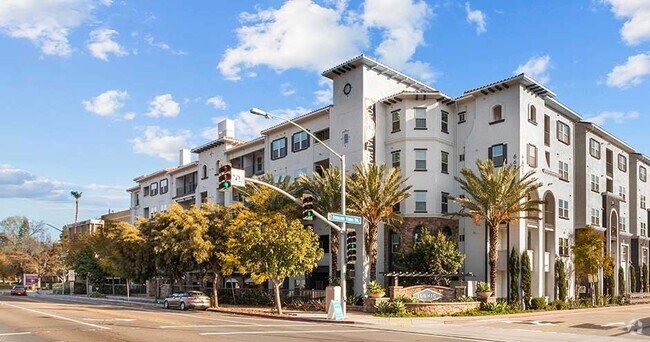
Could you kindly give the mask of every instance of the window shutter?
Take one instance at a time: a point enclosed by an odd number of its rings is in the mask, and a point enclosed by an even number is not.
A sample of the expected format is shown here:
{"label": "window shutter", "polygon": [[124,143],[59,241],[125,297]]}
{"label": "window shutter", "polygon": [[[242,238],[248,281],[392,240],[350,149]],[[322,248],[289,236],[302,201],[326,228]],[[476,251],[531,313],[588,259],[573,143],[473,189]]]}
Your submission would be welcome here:
{"label": "window shutter", "polygon": [[488,159],[492,159],[493,158],[493,154],[492,147],[489,147],[488,152]]}
{"label": "window shutter", "polygon": [[503,144],[503,163],[504,165],[508,163],[508,157],[507,148],[507,144]]}

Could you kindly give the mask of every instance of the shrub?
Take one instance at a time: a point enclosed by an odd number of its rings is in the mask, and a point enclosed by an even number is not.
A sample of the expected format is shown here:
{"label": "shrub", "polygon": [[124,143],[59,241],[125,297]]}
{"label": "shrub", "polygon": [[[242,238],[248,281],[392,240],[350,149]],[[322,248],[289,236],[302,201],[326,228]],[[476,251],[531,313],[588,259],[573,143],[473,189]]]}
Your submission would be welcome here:
{"label": "shrub", "polygon": [[499,301],[495,303],[492,303],[482,302],[480,307],[480,311],[484,311],[494,313],[510,313],[516,311],[505,301]]}
{"label": "shrub", "polygon": [[400,295],[393,299],[393,301],[398,301],[404,303],[413,303],[416,301],[415,298],[403,295]]}
{"label": "shrub", "polygon": [[521,261],[521,278],[522,298],[527,309],[530,307],[530,300],[532,292],[532,274],[530,260],[528,256],[528,252],[523,250]]}
{"label": "shrub", "polygon": [[555,263],[556,282],[556,286],[558,291],[558,297],[561,301],[565,301],[566,299],[568,287],[565,265],[563,259],[558,259]]}
{"label": "shrub", "polygon": [[104,294],[95,291],[91,292],[88,296],[92,298],[106,298],[106,294],[105,296]]}
{"label": "shrub", "polygon": [[491,292],[489,284],[483,281],[479,281],[477,285],[477,289],[476,292]]}
{"label": "shrub", "polygon": [[535,297],[531,299],[530,304],[530,308],[534,310],[540,310],[545,308],[546,306],[546,299],[543,297]]}
{"label": "shrub", "polygon": [[369,293],[378,293],[385,292],[384,288],[383,287],[380,283],[375,280],[373,280],[367,285],[367,289]]}
{"label": "shrub", "polygon": [[624,274],[624,271],[622,267],[619,267],[618,277],[619,289],[619,296],[624,296],[626,292],[626,286]]}
{"label": "shrub", "polygon": [[460,296],[456,297],[455,301],[458,302],[472,302],[477,300],[473,297],[469,296],[462,295],[464,296]]}
{"label": "shrub", "polygon": [[519,293],[520,289],[519,282],[520,266],[519,255],[516,249],[513,246],[510,256],[509,266],[510,276],[510,297],[511,303],[519,303]]}
{"label": "shrub", "polygon": [[641,282],[642,280],[642,286],[643,292],[649,292],[649,275],[648,268],[647,264],[644,263],[642,267],[642,277]]}
{"label": "shrub", "polygon": [[348,294],[347,299],[347,304],[350,305],[360,306],[363,305],[363,297],[361,296],[355,296],[353,292],[352,294]]}
{"label": "shrub", "polygon": [[548,305],[551,309],[556,310],[566,310],[570,308],[570,304],[564,301],[560,300],[556,300],[554,301]]}
{"label": "shrub", "polygon": [[406,307],[404,303],[400,301],[383,301],[376,304],[375,308],[378,315],[389,316],[406,316],[407,312]]}
{"label": "shrub", "polygon": [[636,269],[634,265],[631,265],[629,266],[630,282],[631,285],[630,292],[634,293],[638,291],[637,283],[636,278]]}

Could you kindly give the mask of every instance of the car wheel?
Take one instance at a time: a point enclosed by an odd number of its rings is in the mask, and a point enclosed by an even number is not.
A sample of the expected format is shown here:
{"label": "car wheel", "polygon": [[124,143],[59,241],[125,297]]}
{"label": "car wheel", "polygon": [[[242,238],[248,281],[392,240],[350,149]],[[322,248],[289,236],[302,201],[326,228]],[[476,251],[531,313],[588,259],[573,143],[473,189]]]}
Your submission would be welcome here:
{"label": "car wheel", "polygon": [[165,300],[164,303],[164,307],[165,309],[169,309],[169,305],[168,301]]}
{"label": "car wheel", "polygon": [[180,306],[180,310],[183,311],[187,310],[186,309],[185,303],[183,302],[181,302]]}

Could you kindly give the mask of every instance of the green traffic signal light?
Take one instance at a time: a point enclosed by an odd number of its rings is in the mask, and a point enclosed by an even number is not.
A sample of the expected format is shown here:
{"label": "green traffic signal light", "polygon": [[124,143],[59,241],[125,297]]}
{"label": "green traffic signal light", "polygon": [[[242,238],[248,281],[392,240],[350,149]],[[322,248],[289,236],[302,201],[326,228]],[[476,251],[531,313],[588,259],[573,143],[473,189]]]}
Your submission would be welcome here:
{"label": "green traffic signal light", "polygon": [[222,184],[224,184],[224,188],[229,188],[230,186],[230,182],[228,181],[226,181]]}

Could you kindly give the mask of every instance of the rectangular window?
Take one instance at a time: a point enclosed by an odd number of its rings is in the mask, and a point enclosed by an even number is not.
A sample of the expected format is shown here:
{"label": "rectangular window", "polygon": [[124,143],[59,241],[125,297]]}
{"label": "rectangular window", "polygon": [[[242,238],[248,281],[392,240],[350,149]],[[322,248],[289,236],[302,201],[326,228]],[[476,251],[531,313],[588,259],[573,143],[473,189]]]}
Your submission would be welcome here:
{"label": "rectangular window", "polygon": [[449,173],[449,153],[447,152],[442,151],[441,154],[441,172],[447,174]]}
{"label": "rectangular window", "polygon": [[570,126],[560,121],[557,121],[557,139],[561,142],[568,145],[570,144]]}
{"label": "rectangular window", "polygon": [[464,154],[460,154],[459,157],[459,162],[464,162],[465,160],[465,154],[463,153]]}
{"label": "rectangular window", "polygon": [[416,190],[414,191],[415,197],[415,212],[426,213],[427,211],[426,194],[427,194],[426,190]]}
{"label": "rectangular window", "polygon": [[292,135],[292,152],[296,152],[307,149],[309,146],[310,141],[309,136],[306,132],[302,131],[303,132],[299,132]]}
{"label": "rectangular window", "polygon": [[144,218],[148,219],[150,216],[150,209],[147,207],[145,207],[143,211]]}
{"label": "rectangular window", "polygon": [[569,239],[567,238],[559,238],[559,255],[563,257],[565,257],[569,256],[569,250],[570,252],[569,245]]}
{"label": "rectangular window", "polygon": [[647,264],[648,254],[648,249],[647,247],[643,247],[642,250],[642,264]]}
{"label": "rectangular window", "polygon": [[569,181],[569,167],[568,163],[562,162],[564,161],[559,161],[559,167],[558,172],[560,176],[559,178],[562,180],[567,181]]}
{"label": "rectangular window", "polygon": [[150,190],[150,196],[154,196],[158,194],[158,183],[156,182],[152,183],[151,183],[149,188]]}
{"label": "rectangular window", "polygon": [[166,194],[168,191],[169,190],[168,179],[164,179],[160,181],[160,194]]}
{"label": "rectangular window", "polygon": [[415,149],[415,170],[418,171],[426,171],[426,154],[427,150],[425,149]]}
{"label": "rectangular window", "polygon": [[330,236],[328,235],[319,235],[319,246],[322,250],[323,248],[323,253],[330,253],[330,247],[329,249],[330,243]]}
{"label": "rectangular window", "polygon": [[641,209],[646,209],[646,196],[644,195],[640,195],[640,205]]}
{"label": "rectangular window", "polygon": [[558,207],[559,207],[559,217],[561,218],[568,219],[569,217],[569,202],[565,200],[560,199]]}
{"label": "rectangular window", "polygon": [[506,160],[507,146],[508,145],[502,144],[498,144],[500,145],[494,145],[489,148],[489,159],[492,159],[496,167],[502,167]]}
{"label": "rectangular window", "polygon": [[591,225],[596,226],[600,226],[600,212],[598,209],[592,208],[591,211]]}
{"label": "rectangular window", "polygon": [[601,144],[597,141],[593,139],[590,139],[590,145],[589,149],[590,153],[591,156],[597,159],[600,159],[601,155]]}
{"label": "rectangular window", "polygon": [[392,126],[392,133],[400,131],[400,111],[399,110],[391,112]]}
{"label": "rectangular window", "polygon": [[620,154],[618,156],[618,167],[620,171],[625,172],[627,171],[627,159],[624,155]]}
{"label": "rectangular window", "polygon": [[443,192],[441,194],[441,213],[448,213],[449,204],[448,201],[449,193]]}
{"label": "rectangular window", "polygon": [[537,147],[531,144],[527,144],[527,157],[528,165],[533,168],[537,167]]}
{"label": "rectangular window", "polygon": [[445,111],[441,111],[441,131],[444,133],[449,133],[449,113]]}
{"label": "rectangular window", "polygon": [[640,236],[647,236],[647,224],[643,222],[641,222],[640,225]]}
{"label": "rectangular window", "polygon": [[258,155],[256,158],[256,174],[259,173],[263,172],[264,168],[264,158],[262,155]]}
{"label": "rectangular window", "polygon": [[466,112],[463,111],[463,112],[458,113],[458,122],[459,124],[462,123],[466,122]]}
{"label": "rectangular window", "polygon": [[427,128],[426,123],[426,108],[415,108],[415,129],[425,129]]}
{"label": "rectangular window", "polygon": [[277,139],[271,142],[271,159],[273,160],[282,158],[286,156],[287,154],[287,139],[288,138],[284,137],[283,138]]}
{"label": "rectangular window", "polygon": [[544,142],[545,146],[550,146],[550,129],[551,131],[550,122],[550,118],[548,115],[544,115]]}
{"label": "rectangular window", "polygon": [[627,218],[625,216],[621,216],[620,218],[619,229],[622,231],[626,231],[627,229]]}
{"label": "rectangular window", "polygon": [[641,181],[646,182],[647,180],[647,171],[645,167],[641,166],[639,169],[639,176]]}
{"label": "rectangular window", "polygon": [[598,193],[600,192],[599,188],[600,182],[600,178],[596,175],[592,174],[591,177],[591,190]]}
{"label": "rectangular window", "polygon": [[626,187],[622,186],[619,186],[619,196],[623,199],[621,200],[626,201],[626,194],[627,192]]}
{"label": "rectangular window", "polygon": [[391,152],[391,157],[392,167],[396,168],[401,166],[401,159],[400,150],[398,150],[396,151]]}
{"label": "rectangular window", "polygon": [[322,141],[326,141],[330,139],[329,138],[330,133],[329,128],[315,132],[314,134],[318,140]]}
{"label": "rectangular window", "polygon": [[145,186],[143,189],[143,197],[149,196],[149,186]]}

